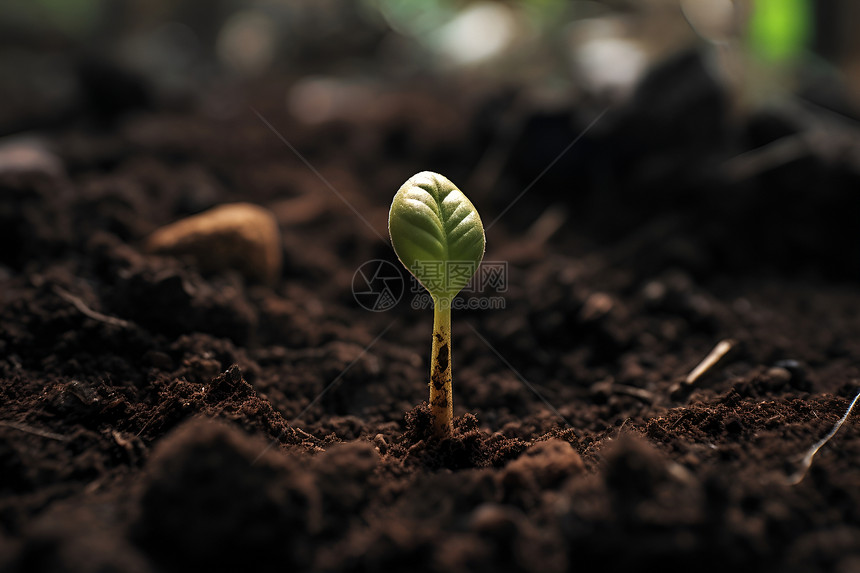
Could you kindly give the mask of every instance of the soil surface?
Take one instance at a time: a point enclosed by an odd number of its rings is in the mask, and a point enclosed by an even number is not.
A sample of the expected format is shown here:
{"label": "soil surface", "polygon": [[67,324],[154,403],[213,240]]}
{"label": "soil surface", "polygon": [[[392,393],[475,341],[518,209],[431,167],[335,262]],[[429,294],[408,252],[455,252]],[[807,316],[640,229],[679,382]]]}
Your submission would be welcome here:
{"label": "soil surface", "polygon": [[[6,571],[155,572],[283,570],[294,571],[860,571],[860,430],[855,412],[795,484],[804,453],[834,426],[860,386],[860,239],[860,165],[856,149],[841,138],[854,124],[817,104],[738,115],[699,57],[688,54],[655,70],[627,103],[610,106],[573,96],[550,112],[526,90],[482,91],[466,79],[361,85],[362,102],[321,123],[284,112],[285,82],[215,89],[195,101],[160,109],[112,99],[116,116],[35,121],[27,155],[0,150],[0,566]],[[427,400],[432,311],[411,308],[412,292],[384,313],[365,310],[352,295],[354,272],[368,260],[398,261],[386,239],[388,206],[400,183],[425,168],[443,173],[463,189],[482,214],[487,231],[487,261],[507,262],[502,309],[453,312],[454,436],[433,440]],[[144,243],[154,230],[214,206],[239,201],[262,205],[273,212],[280,228],[283,264],[273,284],[251,281],[235,270],[202,269],[186,258],[147,254]],[[743,153],[817,128],[828,136],[809,140],[789,161],[751,161]],[[687,386],[684,377],[724,339],[733,349],[701,378]],[[603,112],[599,120],[560,159],[558,154]]]}

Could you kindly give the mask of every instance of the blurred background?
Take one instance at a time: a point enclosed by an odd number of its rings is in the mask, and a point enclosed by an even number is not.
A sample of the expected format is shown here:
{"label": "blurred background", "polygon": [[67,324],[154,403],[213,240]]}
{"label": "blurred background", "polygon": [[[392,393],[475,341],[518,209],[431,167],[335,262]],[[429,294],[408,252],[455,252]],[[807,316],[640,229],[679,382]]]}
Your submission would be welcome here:
{"label": "blurred background", "polygon": [[814,90],[813,82],[844,82],[844,98],[856,101],[860,91],[860,41],[851,27],[860,9],[850,0],[624,0],[602,1],[526,0],[299,0],[233,1],[7,0],[0,16],[4,102],[1,128],[5,134],[33,123],[68,119],[91,96],[113,101],[111,109],[149,102],[174,103],[200,96],[214,82],[278,76],[294,80],[284,99],[289,110],[314,122],[326,119],[344,101],[361,95],[360,82],[404,80],[427,74],[458,77],[464,74],[504,84],[528,84],[549,91],[571,90],[616,101],[627,98],[646,71],[674,54],[695,48],[703,52],[710,71],[733,90],[741,105],[755,105],[783,90]]}
{"label": "blurred background", "polygon": [[[239,175],[223,167],[223,159],[281,162],[297,160],[260,123],[257,112],[349,196],[369,196],[368,220],[383,231],[386,199],[410,173],[426,168],[443,172],[486,205],[489,220],[504,214],[503,232],[549,235],[574,222],[596,241],[610,241],[647,226],[650,236],[666,238],[693,226],[708,252],[697,254],[681,243],[665,251],[692,269],[806,265],[836,276],[860,276],[860,251],[854,229],[858,156],[857,122],[860,97],[860,38],[855,32],[860,6],[849,0],[497,0],[288,0],[234,1],[5,0],[0,19],[0,146],[38,135],[58,136],[63,162],[72,174],[96,168],[110,170],[125,162],[121,152],[110,152],[118,137],[137,152],[154,150],[174,163],[191,156],[232,189],[246,189],[257,199],[296,194],[276,177]],[[219,125],[237,135],[215,141],[202,125]],[[189,213],[206,206],[202,199],[185,207]],[[732,243],[740,228],[748,237]],[[238,126],[257,124],[253,134]],[[267,148],[253,146],[265,137]]]}

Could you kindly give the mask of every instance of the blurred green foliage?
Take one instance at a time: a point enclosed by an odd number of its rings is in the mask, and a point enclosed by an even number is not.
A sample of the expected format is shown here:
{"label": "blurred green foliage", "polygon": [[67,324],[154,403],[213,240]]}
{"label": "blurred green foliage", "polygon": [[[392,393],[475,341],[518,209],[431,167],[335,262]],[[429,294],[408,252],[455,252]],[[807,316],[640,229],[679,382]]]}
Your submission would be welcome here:
{"label": "blurred green foliage", "polygon": [[748,28],[749,47],[754,55],[767,62],[782,62],[789,63],[795,60],[806,50],[812,34],[813,26],[812,8],[808,0],[755,0]]}
{"label": "blurred green foliage", "polygon": [[5,26],[14,26],[36,31],[46,30],[56,32],[73,37],[81,37],[91,33],[98,20],[104,4],[104,0],[3,0],[2,17]]}

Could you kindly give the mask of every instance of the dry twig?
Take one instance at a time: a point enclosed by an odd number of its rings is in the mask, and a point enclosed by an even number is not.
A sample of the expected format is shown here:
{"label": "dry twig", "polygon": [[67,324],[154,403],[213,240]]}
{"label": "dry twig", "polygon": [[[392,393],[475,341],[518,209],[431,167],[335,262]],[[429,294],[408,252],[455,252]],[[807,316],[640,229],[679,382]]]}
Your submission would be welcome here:
{"label": "dry twig", "polygon": [[103,314],[90,308],[79,298],[60,287],[55,285],[54,290],[60,297],[69,302],[79,311],[86,316],[94,320],[122,328],[131,328],[131,323],[125,320]]}
{"label": "dry twig", "polygon": [[788,485],[797,485],[803,480],[811,466],[814,457],[820,449],[830,441],[846,421],[850,415],[855,405],[860,397],[860,391],[858,391],[845,413],[837,422],[827,435],[826,435],[809,449],[803,458],[799,469],[793,474],[787,478]]}
{"label": "dry twig", "polygon": [[48,439],[64,442],[70,441],[69,437],[33,427],[15,422],[6,420],[0,420],[0,426],[6,427]]}
{"label": "dry twig", "polygon": [[689,387],[707,373],[735,347],[737,343],[734,339],[726,339],[719,342],[703,360],[688,374],[684,380],[675,384],[670,390],[670,394],[676,393],[683,387]]}
{"label": "dry twig", "polygon": [[689,385],[694,383],[712,368],[736,345],[736,341],[731,339],[727,339],[719,342],[709,354],[689,373],[684,382]]}

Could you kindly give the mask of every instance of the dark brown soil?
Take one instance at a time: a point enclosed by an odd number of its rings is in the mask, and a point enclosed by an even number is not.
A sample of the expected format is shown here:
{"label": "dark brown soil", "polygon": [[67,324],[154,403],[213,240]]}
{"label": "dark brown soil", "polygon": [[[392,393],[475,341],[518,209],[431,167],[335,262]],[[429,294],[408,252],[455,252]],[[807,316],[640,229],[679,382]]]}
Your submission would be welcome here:
{"label": "dark brown soil", "polygon": [[[188,109],[129,112],[110,124],[62,123],[38,134],[60,167],[2,168],[0,184],[0,568],[10,571],[157,572],[282,570],[355,571],[860,571],[860,435],[855,414],[820,452],[802,483],[787,484],[806,450],[830,430],[860,385],[860,237],[860,171],[855,154],[825,154],[814,145],[797,161],[732,178],[724,161],[804,127],[793,113],[769,111],[731,122],[727,101],[693,56],[659,69],[628,105],[613,108],[487,232],[487,260],[509,262],[505,309],[454,312],[455,436],[434,441],[426,401],[432,313],[401,304],[386,312],[366,312],[350,293],[354,271],[368,259],[397,261],[385,238],[388,203],[401,183],[418,170],[438,170],[463,187],[489,224],[601,110],[602,105],[577,100],[552,114],[517,100],[520,128],[500,144],[496,127],[515,101],[453,81],[380,86],[376,103],[335,122],[311,126],[283,112],[284,84],[246,85],[243,100],[227,89]],[[247,282],[235,272],[203,274],[185,260],[143,254],[142,241],[156,228],[212,206],[240,199],[269,207],[281,223],[285,266],[274,287]],[[735,350],[689,389],[675,386],[721,339],[736,340]],[[253,105],[323,176],[314,175],[252,112]],[[555,233],[544,233],[547,212],[564,220]],[[809,107],[808,121],[826,123],[834,116]]]}

